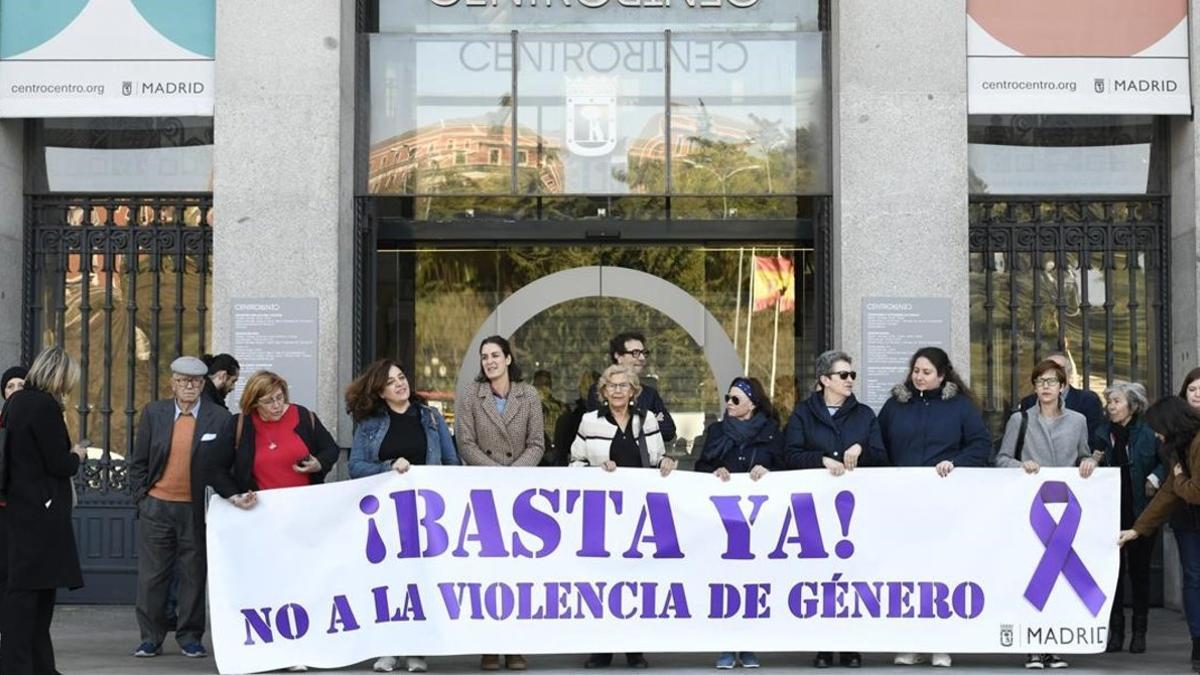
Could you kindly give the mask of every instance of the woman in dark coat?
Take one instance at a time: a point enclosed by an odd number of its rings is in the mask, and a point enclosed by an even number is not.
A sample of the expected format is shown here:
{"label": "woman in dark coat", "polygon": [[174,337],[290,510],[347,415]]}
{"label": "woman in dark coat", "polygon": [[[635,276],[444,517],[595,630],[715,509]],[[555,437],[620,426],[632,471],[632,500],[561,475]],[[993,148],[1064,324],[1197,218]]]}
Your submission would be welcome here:
{"label": "woman in dark coat", "polygon": [[[958,375],[945,351],[936,347],[926,347],[917,351],[910,360],[909,373],[904,382],[893,388],[892,395],[882,408],[878,420],[891,465],[902,467],[934,467],[939,476],[948,477],[956,466],[986,467],[991,453],[991,439],[980,412],[969,389]],[[925,662],[925,654],[899,653],[893,661],[898,665],[912,665]],[[933,653],[929,659],[934,667],[951,667],[951,656],[945,653]]]}
{"label": "woman in dark coat", "polygon": [[[785,461],[789,469],[815,469],[823,467],[836,477],[861,466],[884,466],[888,462],[875,412],[868,406],[858,403],[853,393],[857,375],[852,369],[852,358],[844,352],[833,350],[820,355],[814,364],[815,390],[807,399],[798,402],[788,422],[785,451]],[[861,654],[857,652],[841,652],[838,661],[844,667],[861,668]],[[833,665],[834,653],[822,651],[815,656],[813,663],[816,668],[827,668]]]}
{"label": "woman in dark coat", "polygon": [[64,419],[63,397],[76,386],[79,376],[79,365],[59,347],[44,350],[32,364],[24,389],[13,394],[5,409],[4,423],[8,436],[9,475],[2,527],[7,546],[7,589],[0,628],[3,638],[0,648],[0,670],[7,675],[53,675],[56,671],[50,628],[58,588],[80,588],[83,584],[72,523],[73,496],[71,481],[86,456],[86,441],[72,447]]}
{"label": "woman in dark coat", "polygon": [[[732,473],[749,473],[752,480],[758,480],[772,470],[784,468],[782,453],[783,437],[779,427],[778,415],[760,381],[755,378],[738,377],[732,381],[725,397],[725,416],[706,430],[704,447],[694,467],[697,471],[710,472],[723,481],[729,481]],[[748,651],[726,651],[719,655],[715,665],[719,669],[730,669],[740,662],[744,668],[757,668],[761,664],[756,654]]]}
{"label": "woman in dark coat", "polygon": [[[1130,529],[1166,478],[1166,469],[1159,455],[1159,443],[1154,432],[1142,418],[1148,407],[1148,398],[1144,386],[1138,383],[1116,383],[1105,390],[1107,420],[1099,425],[1092,443],[1101,466],[1118,467],[1121,473],[1121,530]],[[1124,586],[1127,576],[1132,588],[1133,611],[1132,634],[1129,649],[1131,653],[1143,653],[1146,649],[1150,587],[1150,565],[1156,538],[1156,534],[1122,548],[1118,583],[1110,616],[1107,652],[1122,651],[1125,632],[1124,609]]]}

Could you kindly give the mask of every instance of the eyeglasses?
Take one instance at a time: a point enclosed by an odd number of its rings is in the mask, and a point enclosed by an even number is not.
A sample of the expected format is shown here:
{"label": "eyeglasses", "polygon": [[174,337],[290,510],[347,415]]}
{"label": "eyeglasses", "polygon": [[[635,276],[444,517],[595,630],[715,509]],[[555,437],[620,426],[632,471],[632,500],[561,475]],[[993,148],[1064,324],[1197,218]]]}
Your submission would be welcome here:
{"label": "eyeglasses", "polygon": [[623,351],[619,353],[626,355],[630,355],[636,358],[648,358],[652,352],[648,349],[632,349],[634,350]]}
{"label": "eyeglasses", "polygon": [[1048,388],[1057,385],[1061,385],[1060,381],[1056,378],[1052,377],[1044,377],[1034,380],[1033,384],[1037,388]]}
{"label": "eyeglasses", "polygon": [[831,372],[826,374],[827,377],[833,378],[835,376],[843,380],[857,380],[857,371],[838,371],[836,372]]}
{"label": "eyeglasses", "polygon": [[632,387],[631,383],[625,382],[610,383],[604,385],[607,390],[617,391],[621,391],[633,388]]}
{"label": "eyeglasses", "polygon": [[739,396],[733,395],[727,395],[724,397],[726,403],[731,403],[736,406],[741,405],[743,401]]}
{"label": "eyeglasses", "polygon": [[287,403],[287,397],[281,392],[269,398],[264,397],[257,400],[256,405],[263,407],[271,407],[281,405]]}
{"label": "eyeglasses", "polygon": [[198,388],[202,386],[204,378],[200,376],[184,377],[177,376],[172,378],[174,383],[180,387],[189,388]]}

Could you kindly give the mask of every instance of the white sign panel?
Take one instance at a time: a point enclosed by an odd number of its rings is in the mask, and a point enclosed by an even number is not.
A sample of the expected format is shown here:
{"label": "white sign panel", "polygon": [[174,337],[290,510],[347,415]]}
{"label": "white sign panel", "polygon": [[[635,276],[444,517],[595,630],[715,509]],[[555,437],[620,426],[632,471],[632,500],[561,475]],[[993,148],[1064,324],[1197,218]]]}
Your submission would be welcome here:
{"label": "white sign panel", "polygon": [[967,36],[968,46],[969,113],[977,114],[1191,114],[1188,36],[1188,2],[1184,0],[968,0]]}
{"label": "white sign panel", "polygon": [[894,298],[865,298],[862,302],[862,312],[861,401],[879,411],[890,396],[892,388],[906,379],[912,354],[923,347],[937,347],[950,351],[950,322],[951,304],[949,298],[927,298],[899,297]]}
{"label": "white sign panel", "polygon": [[215,0],[0,0],[0,117],[212,116],[215,34]]}
{"label": "white sign panel", "polygon": [[836,478],[823,471],[779,471],[752,483],[744,473],[725,483],[707,474],[636,469],[414,467],[409,472],[316,486],[260,492],[257,505],[247,512],[214,498],[208,516],[209,581],[214,648],[219,672],[258,672],[300,664],[332,669],[384,654],[565,653],[696,650],[1067,653],[1102,653],[1118,569],[1119,472],[1104,468],[1085,481],[1075,469],[1044,469],[1036,475],[1005,469],[959,469],[942,479],[930,468],[867,468]]}

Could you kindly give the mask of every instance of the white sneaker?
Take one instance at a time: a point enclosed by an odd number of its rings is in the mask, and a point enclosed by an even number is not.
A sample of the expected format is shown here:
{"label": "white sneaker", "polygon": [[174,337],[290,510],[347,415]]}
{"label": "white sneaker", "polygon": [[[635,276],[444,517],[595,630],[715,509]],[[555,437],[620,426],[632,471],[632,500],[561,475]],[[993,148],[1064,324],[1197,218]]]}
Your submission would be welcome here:
{"label": "white sneaker", "polygon": [[373,665],[374,672],[393,672],[397,666],[398,660],[395,656],[383,656],[376,660],[376,661]]}
{"label": "white sneaker", "polygon": [[427,663],[423,656],[410,656],[405,659],[408,673],[423,673],[427,671]]}
{"label": "white sneaker", "polygon": [[940,667],[949,668],[952,664],[952,660],[950,655],[945,653],[934,653],[932,655],[931,662],[934,667]]}
{"label": "white sneaker", "polygon": [[924,659],[921,654],[911,653],[900,653],[895,656],[893,663],[896,665],[915,665],[924,663]]}

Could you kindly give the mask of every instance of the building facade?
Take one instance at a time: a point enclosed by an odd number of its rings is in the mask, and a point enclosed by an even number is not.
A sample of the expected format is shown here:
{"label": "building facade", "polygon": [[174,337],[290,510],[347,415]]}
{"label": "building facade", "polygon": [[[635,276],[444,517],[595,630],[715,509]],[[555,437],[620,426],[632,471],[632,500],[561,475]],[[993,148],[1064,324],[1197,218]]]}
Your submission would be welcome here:
{"label": "building facade", "polygon": [[[456,392],[475,374],[478,339],[496,333],[511,337],[525,370],[549,372],[555,398],[572,402],[604,363],[608,336],[632,327],[649,335],[652,374],[681,425],[675,453],[686,456],[732,374],[758,376],[784,407],[807,393],[814,355],[835,346],[858,356],[872,343],[870,304],[881,299],[936,299],[945,346],[979,395],[994,431],[1000,429],[1039,354],[1069,350],[1082,386],[1098,390],[1115,380],[1143,381],[1154,395],[1169,394],[1200,360],[1200,276],[1197,269],[1197,137],[1191,117],[1175,115],[969,114],[965,3],[858,3],[821,0],[479,0],[368,0],[333,2],[216,3],[213,117],[7,119],[0,123],[0,363],[27,360],[46,344],[64,343],[84,360],[85,380],[70,415],[73,432],[91,438],[98,454],[84,480],[95,509],[81,535],[91,574],[120,578],[131,569],[132,525],[122,493],[122,463],[138,408],[168,391],[166,367],[178,353],[237,351],[243,307],[281,299],[304,300],[312,325],[298,363],[316,376],[304,395],[347,447],[353,432],[340,395],[357,370],[375,357],[397,356],[452,420]],[[113,580],[108,597],[119,598],[132,587]],[[894,373],[864,357],[861,369]]]}

